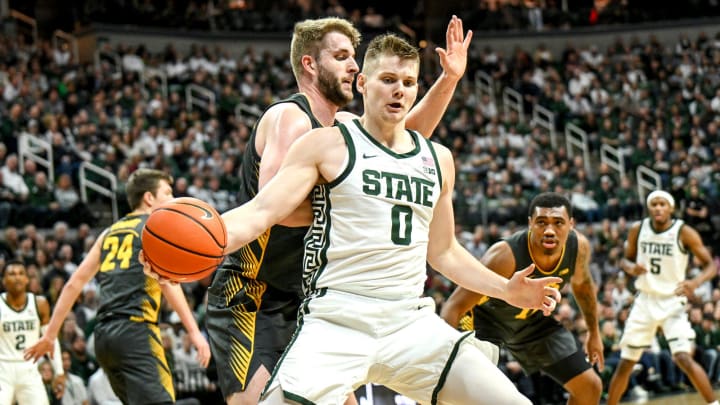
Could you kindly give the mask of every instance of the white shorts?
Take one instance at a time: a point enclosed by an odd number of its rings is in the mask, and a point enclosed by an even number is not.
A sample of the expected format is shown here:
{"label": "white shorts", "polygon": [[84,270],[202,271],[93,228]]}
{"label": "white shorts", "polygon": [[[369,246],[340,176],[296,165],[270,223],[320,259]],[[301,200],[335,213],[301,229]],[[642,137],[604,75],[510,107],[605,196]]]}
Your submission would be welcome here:
{"label": "white shorts", "polygon": [[28,404],[46,405],[49,403],[47,394],[38,369],[38,365],[28,361],[0,361],[0,405],[9,405],[14,403],[13,398],[19,405]]}
{"label": "white shorts", "polygon": [[[270,392],[279,385],[287,398],[301,403],[342,404],[355,389],[369,382],[380,384],[421,403],[431,404],[440,391],[460,344],[474,346],[486,356],[479,356],[486,364],[476,364],[478,389],[493,389],[494,373],[500,373],[496,366],[499,351],[496,345],[475,339],[454,329],[436,315],[434,302],[430,297],[399,301],[381,300],[337,292],[328,292],[324,296],[311,299],[294,337],[277,367],[266,392]],[[483,378],[485,372],[493,378]]]}
{"label": "white shorts", "polygon": [[695,332],[690,324],[685,306],[687,301],[686,297],[680,296],[655,296],[641,292],[637,295],[629,314],[620,343],[621,349],[621,358],[637,361],[641,356],[643,351],[650,347],[656,335],[658,328],[662,328],[663,332],[673,354],[680,352],[690,352],[695,338]]}

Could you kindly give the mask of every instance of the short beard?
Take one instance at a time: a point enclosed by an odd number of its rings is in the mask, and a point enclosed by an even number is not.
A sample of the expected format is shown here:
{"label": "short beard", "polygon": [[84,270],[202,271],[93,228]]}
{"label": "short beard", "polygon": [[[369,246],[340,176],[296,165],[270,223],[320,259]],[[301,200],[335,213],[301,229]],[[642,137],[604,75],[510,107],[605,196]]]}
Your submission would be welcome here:
{"label": "short beard", "polygon": [[348,96],[343,92],[341,87],[342,83],[327,70],[320,66],[319,69],[318,83],[321,93],[331,102],[339,107],[343,107],[352,101],[353,95]]}

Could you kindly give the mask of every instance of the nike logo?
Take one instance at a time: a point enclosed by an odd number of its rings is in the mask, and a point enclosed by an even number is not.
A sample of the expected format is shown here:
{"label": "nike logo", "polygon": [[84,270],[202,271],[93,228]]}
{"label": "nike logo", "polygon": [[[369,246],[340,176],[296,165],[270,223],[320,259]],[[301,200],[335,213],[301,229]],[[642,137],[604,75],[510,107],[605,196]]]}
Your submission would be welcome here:
{"label": "nike logo", "polygon": [[370,155],[363,153],[362,157],[365,159],[374,158],[378,156],[376,155]]}

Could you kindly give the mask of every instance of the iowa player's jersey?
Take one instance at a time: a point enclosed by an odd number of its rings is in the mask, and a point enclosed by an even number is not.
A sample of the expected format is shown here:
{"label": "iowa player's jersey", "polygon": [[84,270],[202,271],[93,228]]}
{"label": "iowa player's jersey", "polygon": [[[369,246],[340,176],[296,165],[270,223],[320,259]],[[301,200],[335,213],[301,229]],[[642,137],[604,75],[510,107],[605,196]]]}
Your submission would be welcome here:
{"label": "iowa player's jersey", "polygon": [[7,303],[7,293],[1,293],[0,298],[0,362],[25,362],[23,355],[23,351],[27,348],[35,344],[40,338],[40,320],[35,297],[33,293],[26,293],[26,304],[24,308],[16,310]]}
{"label": "iowa player's jersey", "polygon": [[[426,260],[430,225],[442,186],[441,172],[433,145],[416,132],[408,131],[416,146],[413,150],[400,154],[386,148],[365,131],[357,119],[348,124],[338,124],[348,149],[346,166],[336,179],[313,190],[312,203],[314,222],[306,240],[305,255],[305,270],[309,293],[319,290],[328,289],[382,299],[407,299],[421,297],[426,277]],[[362,230],[363,238],[357,238],[358,230]]]}
{"label": "iowa player's jersey", "polygon": [[689,257],[689,253],[680,242],[680,235],[684,222],[676,218],[668,230],[658,232],[653,228],[650,218],[645,218],[642,222],[638,235],[636,250],[636,262],[645,266],[648,271],[635,279],[635,286],[637,290],[654,295],[674,296],[678,284],[685,280]]}
{"label": "iowa player's jersey", "polygon": [[[473,310],[473,322],[477,337],[482,340],[487,340],[497,344],[516,345],[548,336],[563,327],[551,316],[544,316],[541,311],[514,307],[499,299],[483,297]],[[560,290],[570,279],[574,272],[578,250],[578,240],[575,232],[571,231],[569,235],[558,264],[554,269],[543,271],[537,265],[531,277],[555,276],[564,279],[558,287]],[[533,263],[529,248],[528,230],[523,230],[516,233],[505,240],[511,248],[516,264],[516,272],[524,269]]]}
{"label": "iowa player's jersey", "polygon": [[[302,296],[301,284],[302,276],[303,239],[309,227],[287,227],[275,225],[256,240],[227,256],[216,272],[209,290],[211,296],[220,297],[226,302],[215,302],[216,305],[232,305],[231,301],[243,288],[259,305],[259,297],[263,295],[266,283],[277,290]],[[252,132],[243,156],[241,168],[241,182],[238,202],[242,204],[250,200],[257,194],[258,186],[259,167],[261,158],[254,147],[257,127],[257,123]],[[295,103],[309,118],[313,128],[319,128],[323,126],[312,113],[309,102],[303,94],[298,93],[272,104]],[[247,280],[258,280],[264,283],[252,283]]]}
{"label": "iowa player's jersey", "polygon": [[112,224],[102,240],[100,262],[100,269],[96,277],[100,288],[98,315],[99,320],[110,318],[127,318],[133,321],[156,323],[161,299],[161,291],[158,282],[144,274],[142,265],[138,259],[138,254],[142,250],[141,239],[142,230],[148,217],[147,213],[142,215],[129,215]]}

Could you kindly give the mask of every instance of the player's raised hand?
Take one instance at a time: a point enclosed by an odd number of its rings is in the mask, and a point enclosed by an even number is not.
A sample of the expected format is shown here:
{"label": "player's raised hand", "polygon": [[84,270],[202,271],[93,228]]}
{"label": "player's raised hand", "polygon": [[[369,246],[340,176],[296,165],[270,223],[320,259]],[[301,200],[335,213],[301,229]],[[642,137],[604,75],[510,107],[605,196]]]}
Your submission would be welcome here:
{"label": "player's raised hand", "polygon": [[473,34],[469,29],[466,36],[464,33],[462,20],[453,14],[446,32],[446,48],[437,47],[435,50],[440,58],[440,63],[446,75],[458,80],[464,75],[467,63],[467,53]]}
{"label": "player's raised hand", "polygon": [[533,272],[536,265],[532,264],[521,271],[515,272],[509,281],[507,287],[508,297],[506,301],[515,307],[541,310],[545,316],[551,315],[561,298],[560,291],[555,287],[563,281],[558,277],[529,278]]}
{"label": "player's raised hand", "polygon": [[31,361],[36,362],[47,353],[52,358],[54,354],[54,348],[55,338],[50,339],[47,335],[43,335],[35,344],[29,347],[24,350],[23,356],[25,360],[33,360]]}

